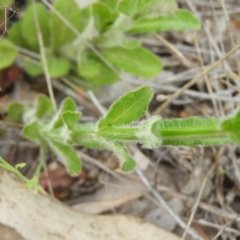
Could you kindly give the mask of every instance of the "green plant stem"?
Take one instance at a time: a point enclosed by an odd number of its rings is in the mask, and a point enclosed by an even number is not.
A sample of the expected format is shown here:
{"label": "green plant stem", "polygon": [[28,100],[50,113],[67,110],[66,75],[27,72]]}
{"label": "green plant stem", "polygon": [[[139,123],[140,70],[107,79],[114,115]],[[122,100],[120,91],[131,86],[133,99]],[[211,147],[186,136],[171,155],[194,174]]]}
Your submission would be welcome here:
{"label": "green plant stem", "polygon": [[161,120],[157,121],[151,126],[150,130],[146,131],[144,121],[140,125],[134,126],[114,126],[106,127],[98,129],[97,125],[93,124],[86,124],[78,125],[77,131],[75,128],[74,135],[74,143],[80,142],[84,138],[98,139],[102,137],[107,140],[111,141],[115,141],[126,142],[124,141],[142,142],[151,141],[151,136],[153,135],[158,138],[162,141],[162,145],[171,145],[175,146],[180,145],[189,146],[198,145],[202,145],[206,146],[223,144],[232,142],[229,133],[221,128],[221,120],[213,118],[203,118],[194,117],[186,119],[173,119]]}
{"label": "green plant stem", "polygon": [[175,146],[180,145],[189,146],[198,145],[202,145],[206,146],[223,144],[232,142],[232,141],[228,133],[221,129],[220,124],[221,126],[221,120],[213,118],[205,118],[207,119],[202,118],[192,117],[193,118],[183,119],[164,120],[156,122],[153,127],[152,130],[156,136],[162,138],[162,145],[173,145]]}

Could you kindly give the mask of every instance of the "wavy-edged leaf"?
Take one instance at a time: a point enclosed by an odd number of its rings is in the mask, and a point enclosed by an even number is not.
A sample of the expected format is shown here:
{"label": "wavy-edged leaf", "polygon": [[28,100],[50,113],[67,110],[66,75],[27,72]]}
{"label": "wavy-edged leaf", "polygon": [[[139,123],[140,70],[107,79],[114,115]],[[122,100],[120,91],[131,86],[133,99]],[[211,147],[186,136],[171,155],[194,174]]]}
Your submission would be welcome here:
{"label": "wavy-edged leaf", "polygon": [[[76,33],[65,24],[54,11],[52,11],[50,17],[51,32],[52,40],[52,48],[54,52],[59,50],[63,45],[72,42],[76,37],[77,39]],[[75,29],[78,29],[80,26],[81,11],[78,6],[74,0],[55,0],[53,6],[57,12],[58,11]]]}
{"label": "wavy-edged leaf", "polygon": [[136,76],[148,78],[156,75],[161,71],[162,67],[161,61],[158,57],[148,50],[140,47],[132,49],[128,49],[121,47],[114,47],[116,48],[101,49],[101,52],[106,59],[114,66],[118,69],[123,71],[128,72]]}
{"label": "wavy-edged leaf", "polygon": [[8,112],[7,119],[11,121],[21,121],[22,119],[24,107],[24,105],[18,102],[14,102],[16,103],[12,103],[8,108]]}
{"label": "wavy-edged leaf", "polygon": [[175,30],[179,31],[186,30],[195,30],[200,28],[201,26],[199,21],[191,13],[185,10],[179,10],[177,14],[163,16],[155,18],[151,18],[139,19],[141,20],[135,22],[128,32],[131,33],[144,33],[160,31],[166,31]]}
{"label": "wavy-edged leaf", "polygon": [[35,12],[35,8],[36,10],[36,16],[38,19],[40,29],[42,38],[43,40],[44,46],[49,46],[50,44],[50,33],[48,17],[48,13],[46,7],[41,3],[37,3],[35,4],[31,4],[27,9],[24,15],[23,19],[21,23],[22,35],[25,40],[31,48],[33,50],[38,51],[39,49],[38,37],[37,30],[35,22],[35,16],[34,18]]}
{"label": "wavy-edged leaf", "polygon": [[3,69],[8,67],[12,65],[16,59],[17,57],[17,50],[10,40],[4,38],[0,38],[0,59],[1,57],[0,64],[0,69]]}
{"label": "wavy-edged leaf", "polygon": [[77,154],[71,146],[62,142],[57,139],[49,138],[48,141],[48,143],[50,147],[54,152],[54,153],[62,159],[66,164],[70,174],[74,176],[78,175],[81,171],[82,168],[80,160]]}
{"label": "wavy-edged leaf", "polygon": [[153,92],[151,88],[146,86],[137,89],[133,91],[131,91],[127,93],[114,102],[104,117],[100,119],[98,123],[98,127],[99,129],[112,126],[116,126],[120,125],[129,124],[134,121],[137,121],[147,110],[149,104],[153,96]]}

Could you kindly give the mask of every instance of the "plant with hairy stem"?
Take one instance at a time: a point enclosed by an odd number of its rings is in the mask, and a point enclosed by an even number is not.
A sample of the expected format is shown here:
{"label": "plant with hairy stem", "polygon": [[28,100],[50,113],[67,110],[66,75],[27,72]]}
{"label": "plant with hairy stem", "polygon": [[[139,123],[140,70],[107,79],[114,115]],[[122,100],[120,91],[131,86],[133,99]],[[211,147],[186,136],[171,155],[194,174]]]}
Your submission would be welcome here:
{"label": "plant with hairy stem", "polygon": [[74,148],[76,146],[84,146],[90,148],[106,149],[110,150],[118,157],[122,171],[127,172],[133,170],[136,164],[134,160],[124,144],[131,142],[137,142],[141,144],[143,148],[155,148],[164,145],[172,145],[176,146],[180,145],[189,146],[198,145],[209,146],[234,142],[240,145],[240,130],[239,126],[240,118],[240,111],[222,120],[214,118],[191,117],[186,119],[163,119],[159,116],[154,116],[146,120],[138,121],[141,116],[147,111],[150,102],[153,96],[153,92],[151,88],[144,86],[124,95],[114,102],[106,114],[98,121],[94,123],[80,123],[81,112],[77,111],[74,101],[70,98],[65,99],[62,103],[57,112],[55,112],[49,98],[43,95],[39,95],[37,101],[31,104],[25,105],[18,103],[13,103],[9,108],[8,115],[8,119],[16,121],[21,120],[24,122],[23,135],[40,146],[44,152],[48,149],[52,150],[67,167],[70,174],[75,175],[81,171],[81,162]]}
{"label": "plant with hairy stem", "polygon": [[[13,24],[8,30],[7,38],[0,38],[0,51],[2,59],[0,63],[0,70],[11,66],[18,57],[21,67],[31,76],[38,76],[44,74],[44,57],[39,53],[44,53],[47,59],[47,65],[49,74],[51,78],[56,78],[68,76],[71,81],[75,79],[83,79],[88,86],[99,86],[105,84],[110,84],[118,80],[120,72],[127,72],[135,76],[146,78],[154,77],[161,71],[162,67],[160,59],[154,54],[146,48],[142,47],[142,38],[147,34],[161,31],[178,30],[176,31],[199,29],[200,25],[199,21],[189,12],[178,8],[176,0],[123,0],[119,1],[113,0],[101,0],[95,1],[87,6],[80,8],[74,0],[55,0],[52,5],[45,1],[29,4],[20,21]],[[0,3],[0,16],[1,14],[1,7],[8,3],[11,4],[13,0],[4,0],[2,6]],[[39,39],[39,33],[43,42],[41,45]]]}

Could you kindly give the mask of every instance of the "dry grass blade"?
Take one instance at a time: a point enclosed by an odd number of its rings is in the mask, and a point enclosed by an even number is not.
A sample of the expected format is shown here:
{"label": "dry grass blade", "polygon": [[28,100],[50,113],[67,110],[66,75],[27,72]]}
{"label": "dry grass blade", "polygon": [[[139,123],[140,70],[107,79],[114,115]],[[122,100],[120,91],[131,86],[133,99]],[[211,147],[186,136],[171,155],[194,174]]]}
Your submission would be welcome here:
{"label": "dry grass blade", "polygon": [[50,74],[49,73],[47,60],[44,48],[44,46],[41,32],[40,27],[39,21],[36,8],[35,1],[33,0],[31,0],[33,7],[34,15],[34,19],[37,35],[39,45],[40,49],[41,60],[42,60],[44,72],[47,84],[49,95],[53,106],[56,111],[57,107],[55,99],[51,82]]}
{"label": "dry grass blade", "polygon": [[230,221],[222,227],[212,240],[217,240],[228,226],[229,225],[231,224],[239,218],[240,217],[236,218]]}
{"label": "dry grass blade", "polygon": [[189,88],[199,80],[211,71],[220,64],[226,59],[234,53],[240,48],[240,45],[238,45],[224,56],[210,66],[206,68],[203,72],[186,84],[180,89],[176,92],[170,97],[159,107],[153,112],[153,115],[157,115],[161,113],[163,109],[164,109],[176,98],[187,89]]}
{"label": "dry grass blade", "polygon": [[182,239],[183,240],[186,238],[188,231],[189,227],[190,227],[195,215],[201,198],[204,188],[211,173],[212,173],[216,166],[214,163],[211,168],[209,170],[204,178],[199,192],[195,203],[193,207],[192,208],[191,214],[187,224],[187,228],[185,230],[183,234]]}
{"label": "dry grass blade", "polygon": [[187,227],[187,225],[182,221],[180,217],[175,214],[174,212],[168,205],[165,201],[156,190],[154,190],[147,179],[142,172],[138,167],[136,167],[136,171],[139,177],[147,188],[153,195],[156,199],[167,211],[174,219],[179,225],[182,228],[187,231],[187,233],[193,237],[194,239],[198,240],[202,240],[202,237],[201,237],[191,229]]}
{"label": "dry grass blade", "polygon": [[194,67],[192,63],[177,49],[174,45],[169,42],[163,37],[159,34],[155,34],[155,37],[159,40],[172,52],[183,62],[183,64],[190,68]]}

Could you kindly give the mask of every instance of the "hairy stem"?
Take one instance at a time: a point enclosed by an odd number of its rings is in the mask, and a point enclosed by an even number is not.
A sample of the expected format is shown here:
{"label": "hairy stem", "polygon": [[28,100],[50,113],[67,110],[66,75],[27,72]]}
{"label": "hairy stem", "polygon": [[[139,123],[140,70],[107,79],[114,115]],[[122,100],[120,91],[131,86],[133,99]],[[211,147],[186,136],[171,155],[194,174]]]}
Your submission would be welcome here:
{"label": "hairy stem", "polygon": [[212,145],[217,145],[232,142],[228,133],[221,129],[220,124],[221,126],[221,120],[213,118],[203,118],[193,117],[186,119],[179,119],[165,120],[159,121],[155,123],[152,129],[153,133],[157,135],[158,137],[162,138],[162,144],[165,145],[175,145],[173,146],[182,145],[186,146],[201,145],[207,146]]}
{"label": "hairy stem", "polygon": [[[227,132],[221,128],[221,120],[213,118],[205,118],[194,117],[186,119],[170,119],[162,120],[160,119],[154,122],[148,130],[145,128],[147,121],[144,121],[140,124],[136,126],[112,126],[101,128],[99,129],[96,124],[82,124],[77,127],[74,132],[73,141],[76,143],[80,143],[82,139],[93,139],[98,140],[102,138],[108,141],[129,142],[129,141],[136,142],[141,142],[143,143],[147,141],[151,142],[152,136],[157,137],[162,145],[171,145],[175,146],[180,145],[189,146],[198,145],[202,145],[206,146],[223,144],[227,143],[232,142],[232,140]],[[150,147],[156,147],[150,144],[149,148]]]}

